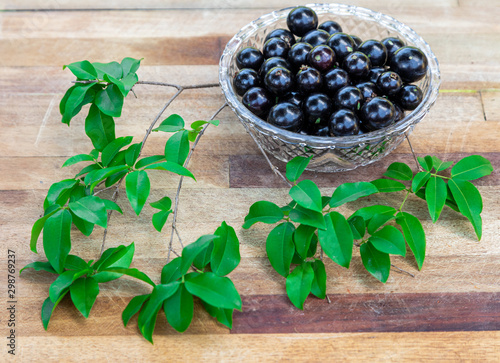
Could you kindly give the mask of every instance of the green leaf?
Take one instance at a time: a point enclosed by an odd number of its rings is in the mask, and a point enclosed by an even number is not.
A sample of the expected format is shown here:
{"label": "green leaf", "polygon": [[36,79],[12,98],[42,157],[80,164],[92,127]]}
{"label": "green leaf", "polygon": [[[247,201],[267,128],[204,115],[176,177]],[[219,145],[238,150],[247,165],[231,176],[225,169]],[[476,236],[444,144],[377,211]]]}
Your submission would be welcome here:
{"label": "green leaf", "polygon": [[190,293],[198,297],[209,304],[219,308],[230,309],[236,309],[241,310],[242,304],[240,296],[237,291],[232,282],[229,278],[219,276],[211,272],[206,272],[197,276],[185,281],[185,287]]}
{"label": "green leaf", "polygon": [[207,121],[203,120],[197,120],[199,121],[195,121],[190,125],[191,129],[196,130],[201,130],[202,126],[206,125],[207,124],[211,124],[215,126],[218,126],[219,124],[219,120],[211,120]]}
{"label": "green leaf", "polygon": [[366,230],[366,225],[365,221],[362,217],[358,216],[351,218],[348,219],[348,222],[351,228],[351,230],[353,234],[353,239],[357,240],[363,238],[365,234]]}
{"label": "green leaf", "polygon": [[138,319],[138,326],[143,336],[153,344],[152,336],[156,322],[157,315],[165,300],[174,294],[178,289],[181,283],[176,281],[168,284],[162,284],[154,286],[153,290],[149,298],[144,307],[140,311]]}
{"label": "green leaf", "polygon": [[[149,277],[144,273],[135,268],[123,268],[111,267],[106,269],[103,271],[111,272],[119,274],[126,275],[136,278],[149,284],[153,286],[155,286],[155,285]],[[93,276],[97,276],[97,274]]]}
{"label": "green leaf", "polygon": [[92,164],[85,167],[79,172],[75,175],[75,178],[77,178],[85,174],[95,170],[101,169],[101,166],[98,164]]}
{"label": "green leaf", "polygon": [[196,268],[200,270],[204,270],[206,266],[210,263],[212,253],[214,245],[213,243],[209,243],[207,247],[202,250],[196,257],[193,262],[193,264]]}
{"label": "green leaf", "polygon": [[398,211],[394,208],[389,206],[379,205],[375,205],[367,207],[361,208],[354,212],[349,218],[350,219],[354,218],[354,217],[358,216],[362,218],[366,221],[369,221],[376,214],[384,214],[393,215]]}
{"label": "green leaf", "polygon": [[183,284],[177,290],[174,294],[165,301],[163,307],[168,322],[177,332],[184,332],[189,326],[193,318],[194,308],[193,296],[191,295]]}
{"label": "green leaf", "polygon": [[92,233],[95,225],[79,217],[70,210],[70,212],[72,216],[72,223],[77,227],[80,232],[86,236],[90,236]]}
{"label": "green leaf", "polygon": [[316,234],[315,233],[312,237],[311,242],[309,249],[307,253],[307,257],[313,257],[316,253],[317,252],[318,238]]}
{"label": "green leaf", "polygon": [[154,214],[153,213],[152,219],[152,223],[155,229],[159,232],[161,232],[169,216],[172,212],[171,210],[167,211],[161,211]]}
{"label": "green leaf", "polygon": [[150,165],[159,161],[165,161],[165,159],[164,155],[152,155],[154,156],[145,157],[143,158],[138,161],[137,162],[135,166],[136,169],[140,169],[146,166]]}
{"label": "green leaf", "polygon": [[45,222],[43,234],[43,245],[46,257],[57,272],[61,274],[64,270],[65,261],[71,249],[71,242],[70,235],[72,220],[71,213],[66,209],[61,209],[49,217]]}
{"label": "green leaf", "polygon": [[59,298],[62,292],[66,289],[78,278],[84,275],[90,271],[89,269],[79,270],[81,271],[69,270],[64,272],[60,274],[54,282],[50,285],[49,292],[49,296],[52,302],[56,302]]}
{"label": "green leaf", "polygon": [[323,250],[328,257],[338,264],[349,269],[350,262],[352,258],[353,241],[353,237],[351,229],[345,218],[339,212],[330,212],[324,216],[326,226],[326,230],[318,230],[318,236],[320,244]]}
{"label": "green leaf", "polygon": [[181,265],[182,259],[181,257],[177,257],[164,266],[161,273],[161,284],[165,284],[169,283],[178,279],[182,276],[181,269]]}
{"label": "green leaf", "polygon": [[434,169],[435,167],[436,172],[442,171],[446,169],[454,163],[452,161],[446,162],[441,161],[438,157],[434,156],[431,156],[431,157],[433,164]]}
{"label": "green leaf", "polygon": [[250,207],[248,215],[245,218],[245,222],[241,228],[247,229],[251,227],[254,223],[260,222],[269,224],[273,224],[279,222],[284,216],[283,211],[275,204],[271,202],[265,201],[257,201]]}
{"label": "green leaf", "polygon": [[65,269],[69,270],[82,271],[88,269],[88,265],[87,262],[78,256],[69,254],[71,255],[67,256],[65,265]]}
{"label": "green leaf", "polygon": [[131,73],[135,73],[138,69],[143,58],[139,59],[129,58],[131,57],[125,57],[121,62],[121,66],[123,70],[123,76],[127,76]]}
{"label": "green leaf", "polygon": [[218,322],[226,326],[230,329],[232,329],[233,317],[232,317],[234,309],[225,309],[216,307],[209,304],[202,300],[202,304],[205,308],[209,315],[216,318]]}
{"label": "green leaf", "polygon": [[273,268],[281,275],[285,277],[288,276],[291,263],[295,250],[293,239],[293,235],[295,228],[293,224],[289,222],[284,222],[275,227],[269,234],[266,241],[266,248],[267,256]]}
{"label": "green leaf", "polygon": [[308,165],[310,161],[313,157],[313,155],[309,156],[311,157],[306,158],[301,156],[297,156],[295,157],[286,164],[286,176],[289,181],[293,183],[294,182],[300,177]]}
{"label": "green leaf", "polygon": [[326,282],[327,278],[326,271],[324,264],[321,260],[317,259],[311,264],[314,272],[314,277],[311,288],[311,293],[317,297],[321,299],[326,299]]}
{"label": "green leaf", "polygon": [[417,157],[418,162],[422,167],[425,170],[430,172],[432,170],[433,164],[432,159],[430,158]]}
{"label": "green leaf", "polygon": [[346,183],[342,184],[336,188],[329,203],[330,207],[337,207],[344,204],[375,193],[378,193],[378,189],[374,184],[367,182],[358,182],[356,183]]}
{"label": "green leaf", "polygon": [[386,282],[389,276],[391,264],[389,254],[378,251],[372,244],[369,240],[368,242],[360,245],[360,252],[363,264],[368,272],[374,276],[375,278],[384,283]]}
{"label": "green leaf", "polygon": [[151,131],[175,132],[176,132],[184,129],[185,125],[183,118],[180,115],[176,114],[172,114],[163,121],[161,123],[158,127]]}
{"label": "green leaf", "polygon": [[126,184],[126,191],[127,197],[133,209],[138,216],[145,204],[150,192],[150,181],[147,172],[140,170],[136,170],[127,175],[125,180]]}
{"label": "green leaf", "polygon": [[63,69],[68,68],[78,79],[85,80],[94,80],[98,78],[97,72],[94,66],[89,61],[85,60],[84,61],[76,62],[63,66]]}
{"label": "green leaf", "polygon": [[103,271],[107,269],[114,268],[128,268],[132,261],[135,250],[135,245],[136,244],[132,243],[127,246],[121,245],[115,248],[111,249],[111,253],[103,254],[101,258],[94,264],[93,268],[99,271]]}
{"label": "green leaf", "polygon": [[73,165],[80,162],[87,161],[95,161],[93,157],[91,155],[85,154],[79,154],[74,156],[73,156],[68,159],[63,163],[62,167],[65,167]]}
{"label": "green leaf", "polygon": [[71,298],[75,306],[82,314],[86,318],[88,318],[91,309],[99,293],[99,287],[97,282],[91,277],[77,279],[70,287],[70,292]]}
{"label": "green leaf", "polygon": [[171,207],[172,203],[170,198],[166,196],[155,202],[150,203],[150,206],[156,209],[159,209],[163,211],[167,211],[171,210]]}
{"label": "green leaf", "polygon": [[57,273],[53,268],[49,262],[37,261],[30,263],[23,267],[19,272],[20,275],[24,269],[32,268],[36,271],[45,271],[56,274]]}
{"label": "green leaf", "polygon": [[184,247],[182,252],[181,275],[184,275],[189,269],[197,255],[203,251],[213,240],[220,238],[219,236],[215,235],[203,235],[194,242]]}
{"label": "green leaf", "polygon": [[94,187],[105,179],[115,174],[120,173],[125,170],[128,170],[128,166],[124,165],[120,166],[115,166],[97,170],[91,172],[86,175],[84,179],[84,183],[89,187],[91,193],[93,193]]}
{"label": "green leaf", "polygon": [[105,88],[97,92],[94,104],[98,107],[100,111],[106,115],[113,117],[120,117],[124,101],[124,97],[117,85],[111,84]]}
{"label": "green leaf", "polygon": [[124,310],[122,314],[122,320],[125,327],[133,316],[140,311],[143,306],[143,305],[150,296],[150,294],[146,294],[144,295],[140,295],[136,296],[133,298],[131,300]]}
{"label": "green leaf", "polygon": [[451,177],[455,180],[474,180],[491,174],[493,170],[491,163],[489,160],[479,155],[473,155],[466,157],[456,163],[451,170]]}
{"label": "green leaf", "polygon": [[297,206],[297,204],[296,202],[292,200],[289,204],[280,208],[284,215],[288,216],[290,211],[295,207]]}
{"label": "green leaf", "polygon": [[392,178],[400,180],[411,180],[413,177],[413,173],[411,169],[407,164],[399,162],[394,162],[389,166],[387,170],[383,175]]}
{"label": "green leaf", "polygon": [[57,207],[59,208],[55,209],[49,213],[38,219],[34,224],[31,231],[30,248],[32,252],[37,253],[37,243],[39,236],[41,232],[44,227],[46,220],[57,212],[61,210],[61,207]]}
{"label": "green leaf", "polygon": [[93,145],[97,150],[102,151],[109,143],[115,139],[115,126],[113,118],[100,111],[100,110],[94,103],[90,107],[88,115],[85,120],[85,132],[87,136],[91,139]]}
{"label": "green leaf", "polygon": [[47,330],[50,319],[55,309],[60,302],[69,291],[69,288],[68,288],[60,294],[60,295],[56,302],[52,302],[50,298],[48,297],[44,302],[42,306],[41,313],[41,317],[43,325],[45,330]]}
{"label": "green leaf", "polygon": [[399,255],[404,257],[406,253],[405,241],[403,236],[400,231],[393,226],[387,225],[380,230],[374,233],[369,239],[371,243],[378,251],[383,252],[389,254]]}
{"label": "green leaf", "polygon": [[186,168],[181,165],[175,163],[170,161],[166,161],[147,166],[143,169],[148,169],[165,170],[177,174],[181,176],[186,176],[191,178],[194,180],[196,180],[193,174]]}
{"label": "green leaf", "polygon": [[447,187],[445,182],[441,178],[437,177],[431,177],[426,186],[425,191],[425,199],[427,202],[429,213],[434,224],[437,221],[445,204],[447,195]]}
{"label": "green leaf", "polygon": [[187,158],[189,153],[190,147],[188,136],[188,131],[182,130],[173,134],[167,141],[165,145],[165,157],[167,161],[175,163],[182,166]]}
{"label": "green leaf", "polygon": [[317,228],[302,224],[298,226],[293,235],[293,239],[295,246],[296,251],[303,259],[307,258],[308,252],[311,244],[312,238]]}
{"label": "green leaf", "polygon": [[[447,195],[446,199],[445,204],[452,209],[457,212],[460,213],[460,211],[456,202],[452,194],[448,184],[447,185]],[[425,199],[425,193],[424,196],[422,199],[426,200]]]}
{"label": "green leaf", "polygon": [[298,223],[303,224],[321,229],[325,229],[326,227],[323,215],[322,213],[301,207],[301,206],[297,205],[294,209],[289,212],[289,216],[292,221]]}
{"label": "green leaf", "polygon": [[379,190],[377,191],[387,193],[400,191],[406,189],[406,186],[402,183],[394,180],[388,179],[377,179],[370,182]]}
{"label": "green leaf", "polygon": [[427,172],[420,172],[416,174],[412,182],[412,191],[415,193],[423,187],[425,186],[428,181],[430,177],[430,172],[426,171]]}
{"label": "green leaf", "polygon": [[96,196],[87,196],[73,202],[70,202],[68,206],[73,213],[82,219],[93,224],[96,224],[104,228],[107,228],[107,217],[106,206],[102,199]]}
{"label": "green leaf", "polygon": [[419,219],[408,213],[404,212],[399,212],[396,217],[396,223],[401,226],[405,240],[412,251],[415,257],[419,270],[422,268],[425,257],[426,247],[426,243],[425,232],[423,228]]}
{"label": "green leaf", "polygon": [[59,182],[52,184],[49,189],[43,205],[44,211],[50,206],[55,204],[64,205],[70,197],[70,193],[73,188],[79,182],[74,179],[66,179]]}
{"label": "green leaf", "polygon": [[367,229],[369,234],[373,234],[381,227],[388,222],[394,219],[394,215],[386,214],[375,214],[369,221],[367,225]]}
{"label": "green leaf", "polygon": [[120,88],[120,90],[124,96],[128,95],[128,94],[133,87],[138,81],[139,80],[137,74],[133,73],[124,77],[121,81],[122,85],[123,83],[123,88]]}
{"label": "green leaf", "polygon": [[76,85],[70,88],[63,99],[61,100],[60,109],[62,116],[61,122],[65,124],[69,125],[72,118],[78,114],[83,106],[84,105],[92,102],[95,96],[95,92],[92,88],[96,85],[91,83],[90,84]]}
{"label": "green leaf", "polygon": [[297,266],[287,277],[286,280],[286,288],[287,294],[291,302],[299,309],[303,310],[303,306],[305,301],[307,297],[311,291],[312,285],[314,278],[314,271],[310,263],[307,262]]}
{"label": "green leaf", "polygon": [[131,145],[126,151],[125,156],[126,164],[130,166],[133,166],[136,162],[139,156],[141,149],[142,146],[142,142]]}
{"label": "green leaf", "polygon": [[233,227],[229,226],[224,220],[219,228],[213,233],[221,238],[213,239],[213,251],[212,249],[210,264],[212,272],[220,276],[224,276],[228,274],[236,268],[240,262],[241,258],[239,248],[239,241]]}
{"label": "green leaf", "polygon": [[104,202],[106,210],[113,210],[118,212],[121,214],[123,214],[123,212],[121,208],[120,208],[118,204],[110,200],[106,199],[100,199]]}
{"label": "green leaf", "polygon": [[473,226],[479,241],[482,235],[482,220],[480,214],[482,211],[483,206],[481,194],[473,184],[467,181],[460,179],[450,179],[448,185],[459,209],[460,213],[469,219]]}
{"label": "green leaf", "polygon": [[104,166],[108,166],[113,159],[123,147],[131,143],[133,138],[131,135],[126,137],[119,137],[112,141],[102,150],[101,161]]}
{"label": "green leaf", "polygon": [[322,213],[322,202],[321,193],[319,189],[315,183],[310,180],[303,180],[296,185],[295,185],[290,189],[289,194],[292,198],[299,205],[305,208],[318,212]]}
{"label": "green leaf", "polygon": [[93,62],[92,64],[95,68],[96,69],[98,78],[103,79],[105,74],[109,75],[115,78],[119,79],[123,77],[123,73],[121,65],[118,62],[114,61],[113,62],[105,63]]}

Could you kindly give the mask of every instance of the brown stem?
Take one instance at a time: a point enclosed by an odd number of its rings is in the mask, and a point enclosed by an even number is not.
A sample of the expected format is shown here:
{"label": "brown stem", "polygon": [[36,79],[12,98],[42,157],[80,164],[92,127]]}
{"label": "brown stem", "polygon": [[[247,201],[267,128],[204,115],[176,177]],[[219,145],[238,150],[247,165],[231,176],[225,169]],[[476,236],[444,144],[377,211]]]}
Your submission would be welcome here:
{"label": "brown stem", "polygon": [[[177,231],[176,224],[180,192],[182,187],[184,176],[180,176],[179,182],[174,202],[174,212],[172,224],[172,229],[170,237],[168,252],[167,257],[167,264],[170,260],[170,254],[173,249],[173,242],[174,232],[177,232],[178,237],[180,242],[181,241]],[[184,163],[184,167],[187,167],[191,157],[201,137],[204,133],[206,129],[210,124],[208,123],[203,126],[203,128],[198,134],[196,138]],[[214,119],[227,105],[227,103],[225,103],[211,116],[210,121]]]}
{"label": "brown stem", "polygon": [[417,168],[418,171],[423,171],[423,169],[419,163],[416,155],[413,148],[408,135],[409,134],[405,133],[405,136],[408,143],[411,151],[413,155]]}
{"label": "brown stem", "polygon": [[391,268],[392,267],[396,269],[396,272],[400,273],[407,274],[412,277],[413,277],[414,279],[415,275],[398,267],[393,264],[391,264]]}

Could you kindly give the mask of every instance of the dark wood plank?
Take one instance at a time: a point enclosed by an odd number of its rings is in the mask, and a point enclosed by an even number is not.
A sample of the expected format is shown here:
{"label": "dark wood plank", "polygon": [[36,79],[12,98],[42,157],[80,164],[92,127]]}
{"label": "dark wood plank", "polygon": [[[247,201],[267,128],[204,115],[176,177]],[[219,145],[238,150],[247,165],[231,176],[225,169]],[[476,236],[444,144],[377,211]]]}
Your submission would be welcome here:
{"label": "dark wood plank", "polygon": [[284,295],[271,296],[267,295],[247,296],[243,298],[243,312],[234,315],[235,326],[231,334],[270,334],[358,332],[475,331],[500,330],[500,293],[472,293],[390,294],[370,294],[330,295],[331,303],[315,298],[309,298],[306,302],[304,311],[297,310]]}

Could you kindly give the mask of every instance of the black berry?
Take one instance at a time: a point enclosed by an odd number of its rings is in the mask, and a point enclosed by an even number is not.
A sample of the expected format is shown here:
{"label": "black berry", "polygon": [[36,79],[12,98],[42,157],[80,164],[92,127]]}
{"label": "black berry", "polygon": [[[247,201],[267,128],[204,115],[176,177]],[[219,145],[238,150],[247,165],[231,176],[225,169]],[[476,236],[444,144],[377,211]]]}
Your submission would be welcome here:
{"label": "black berry", "polygon": [[387,71],[385,68],[379,67],[374,67],[372,68],[371,68],[367,76],[367,80],[371,82],[376,84],[378,79],[381,74]]}
{"label": "black berry", "polygon": [[369,58],[363,53],[357,51],[347,55],[344,60],[342,64],[342,68],[348,72],[350,76],[357,78],[366,77],[370,71],[371,63]]}
{"label": "black berry", "polygon": [[325,21],[318,26],[318,29],[324,30],[330,34],[331,35],[335,33],[342,32],[342,27],[337,22],[333,21]]}
{"label": "black berry", "polygon": [[282,39],[277,37],[275,38],[271,38],[264,43],[263,50],[263,54],[266,59],[270,58],[275,57],[287,58],[290,47],[288,43]]}
{"label": "black berry", "polygon": [[359,47],[362,43],[362,39],[359,37],[355,35],[351,35],[353,34],[350,35],[354,42],[354,50],[358,50]]}
{"label": "black berry", "polygon": [[244,95],[242,99],[242,103],[253,113],[258,116],[265,115],[273,105],[272,98],[268,91],[263,88],[259,87],[253,87],[247,91]]}
{"label": "black berry", "polygon": [[355,44],[353,39],[349,35],[345,33],[340,32],[335,34],[331,35],[327,42],[327,45],[334,50],[337,58],[337,61],[341,62],[346,56],[354,51]]}
{"label": "black berry", "polygon": [[342,109],[333,113],[330,118],[329,123],[329,131],[332,136],[345,136],[356,135],[359,133],[360,125],[359,119],[353,111],[344,109]]}
{"label": "black berry", "polygon": [[358,111],[362,104],[364,99],[362,94],[360,90],[353,86],[346,86],[339,90],[335,96],[334,96],[333,100],[337,108],[344,108],[349,109],[354,111]]}
{"label": "black berry", "polygon": [[290,50],[288,54],[288,61],[294,71],[298,71],[302,65],[307,65],[307,56],[313,48],[310,44],[301,42],[300,42],[293,45]]}
{"label": "black berry", "polygon": [[284,95],[292,90],[292,88],[294,85],[294,80],[291,71],[285,68],[281,67],[274,67],[267,73],[264,79],[264,84],[268,90],[277,95]]}
{"label": "black berry", "polygon": [[314,93],[304,98],[303,109],[306,124],[307,123],[310,126],[315,126],[316,128],[320,125],[326,126],[329,118],[329,117],[333,110],[333,105],[330,99],[326,94],[320,93]]}
{"label": "black berry", "polygon": [[301,108],[303,103],[303,100],[304,96],[298,92],[293,91],[279,98],[279,103],[282,103],[286,102],[294,104],[299,107]]}
{"label": "black berry", "polygon": [[364,82],[356,84],[356,88],[358,88],[361,92],[363,96],[364,102],[365,102],[379,95],[379,91],[377,87],[374,83],[370,82]]}
{"label": "black berry", "polygon": [[281,29],[276,29],[270,32],[266,37],[264,42],[272,38],[280,38],[286,42],[287,42],[290,47],[292,47],[295,43],[295,38],[292,33],[288,30],[279,28]]}
{"label": "black berry", "polygon": [[301,109],[297,106],[291,103],[279,103],[271,108],[267,120],[270,124],[274,125],[286,130],[294,132],[298,131],[303,121],[303,113]]}
{"label": "black berry", "polygon": [[335,68],[330,70],[323,75],[323,80],[324,86],[326,93],[332,96],[339,90],[344,87],[350,85],[350,79],[348,73],[344,70],[339,68]]}
{"label": "black berry", "polygon": [[423,78],[427,72],[428,62],[426,55],[418,48],[410,46],[404,46],[397,50],[393,55],[390,61],[390,66],[391,70],[399,74],[399,75],[404,82],[409,83],[415,82]]}
{"label": "black berry", "polygon": [[241,50],[237,53],[236,60],[236,64],[239,69],[248,68],[255,69],[257,72],[264,61],[264,57],[261,51],[253,47],[246,47]]}
{"label": "black berry", "polygon": [[387,50],[385,46],[380,42],[372,39],[364,42],[359,45],[358,50],[366,55],[370,58],[371,65],[375,67],[380,67],[386,64],[387,58]]}
{"label": "black berry", "polygon": [[327,41],[330,36],[330,34],[324,30],[316,29],[310,31],[301,38],[301,42],[309,43],[310,44],[314,47],[318,46],[319,45],[326,44]]}
{"label": "black berry", "polygon": [[413,110],[418,107],[418,105],[422,102],[423,96],[422,90],[418,86],[414,85],[406,85],[402,87],[397,96],[398,104],[405,110]]}
{"label": "black berry", "polygon": [[310,67],[305,67],[299,71],[296,77],[296,82],[298,91],[303,94],[307,94],[320,91],[322,87],[322,77],[320,72],[314,68]]}
{"label": "black berry", "polygon": [[360,120],[363,126],[367,129],[372,131],[381,129],[389,125],[394,122],[395,114],[395,110],[394,106],[391,101],[385,98],[380,97],[376,97],[371,100],[365,103],[361,108],[359,114]]}
{"label": "black berry", "polygon": [[239,71],[234,78],[233,83],[234,88],[236,92],[239,96],[243,96],[250,88],[256,87],[260,85],[260,78],[255,70],[250,68],[244,68]]}
{"label": "black berry", "polygon": [[287,17],[287,25],[290,31],[294,34],[301,37],[305,35],[309,31],[317,28],[318,24],[318,19],[317,15],[313,9],[304,6],[300,6],[291,10]]}
{"label": "black berry", "polygon": [[309,65],[315,68],[321,72],[324,72],[332,68],[335,62],[335,54],[333,50],[329,47],[325,45],[318,45],[312,49],[309,53],[307,57]]}
{"label": "black berry", "polygon": [[390,59],[395,52],[400,48],[406,45],[405,44],[401,39],[400,39],[396,37],[388,37],[383,39],[382,39],[381,43],[386,47],[388,56],[388,60],[391,60]]}
{"label": "black berry", "polygon": [[278,57],[274,57],[266,60],[262,65],[259,71],[259,76],[263,79],[270,70],[275,67],[281,67],[285,68],[290,69],[290,64],[283,58]]}
{"label": "black berry", "polygon": [[400,90],[402,86],[402,81],[400,77],[397,73],[390,71],[382,73],[379,77],[377,81],[377,86],[381,93],[388,96],[395,96]]}

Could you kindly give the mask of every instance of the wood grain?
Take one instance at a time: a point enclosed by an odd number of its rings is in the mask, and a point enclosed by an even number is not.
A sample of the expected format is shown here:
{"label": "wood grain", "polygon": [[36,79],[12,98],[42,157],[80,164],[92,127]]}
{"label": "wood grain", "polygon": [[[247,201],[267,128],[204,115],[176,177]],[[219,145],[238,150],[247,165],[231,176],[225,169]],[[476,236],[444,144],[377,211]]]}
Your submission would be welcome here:
{"label": "wood grain", "polygon": [[[247,230],[240,228],[251,204],[261,199],[286,204],[289,200],[288,189],[276,178],[236,116],[227,107],[218,117],[221,126],[209,128],[199,144],[189,166],[198,181],[184,180],[177,225],[184,245],[194,241],[202,234],[213,233],[223,220],[234,227],[240,241],[242,262],[230,275],[244,301],[243,312],[234,314],[234,331],[227,330],[196,304],[194,322],[184,334],[176,334],[160,313],[153,346],[140,336],[135,317],[125,329],[119,316],[133,296],[150,292],[150,286],[127,277],[99,286],[101,292],[87,320],[65,299],[55,312],[47,333],[43,328],[38,314],[55,275],[26,269],[16,280],[18,304],[16,358],[22,361],[70,362],[95,361],[314,361],[423,362],[472,361],[499,362],[500,358],[500,228],[498,196],[500,181],[500,67],[497,61],[500,55],[499,1],[457,0],[388,1],[350,0],[346,2],[381,11],[409,25],[425,38],[439,59],[442,80],[441,92],[433,108],[410,136],[417,155],[435,154],[453,162],[473,153],[490,158],[495,169],[492,175],[474,182],[483,196],[483,238],[478,242],[468,220],[446,207],[437,223],[432,223],[425,202],[411,196],[404,208],[420,219],[426,232],[427,252],[423,269],[419,272],[410,251],[407,258],[395,257],[392,262],[415,277],[393,269],[386,285],[367,274],[356,248],[350,270],[325,260],[328,278],[327,289],[332,305],[310,296],[303,311],[293,308],[285,294],[285,278],[273,272],[265,253],[266,236],[274,226],[258,224]],[[65,159],[77,153],[88,153],[93,147],[84,133],[84,115],[75,116],[69,128],[61,124],[58,103],[74,78],[62,65],[84,59],[106,62],[127,57],[143,58],[139,79],[182,84],[218,83],[218,59],[227,42],[242,26],[268,12],[291,5],[287,0],[228,1],[224,0],[120,1],[2,0],[0,8],[0,66],[0,236],[0,280],[6,281],[7,249],[16,250],[18,271],[25,264],[46,259],[42,251],[35,255],[28,248],[31,226],[41,214],[43,201],[50,184],[76,174],[79,166],[60,168]],[[170,225],[158,234],[150,224],[154,210],[148,207],[136,218],[122,187],[117,199],[125,214],[113,213],[106,241],[106,248],[135,242],[136,252],[133,264],[158,282],[167,257]],[[141,140],[147,127],[175,91],[171,88],[136,85],[137,98],[127,97],[121,118],[116,120],[117,136],[133,135],[135,143]],[[343,174],[303,174],[320,185],[324,194],[331,194],[340,183],[377,179],[391,162],[415,163],[406,141],[380,162]],[[210,117],[225,101],[219,88],[185,91],[164,114],[180,113],[188,123]],[[73,229],[71,251],[88,261],[99,256],[104,231],[99,226],[88,239]],[[147,203],[175,194],[178,178],[172,174],[152,171],[152,193]],[[346,216],[367,203],[399,205],[401,194],[371,196],[338,208]],[[152,133],[143,155],[162,154],[168,134]],[[6,283],[0,285],[0,295],[6,296]],[[5,350],[1,350],[0,361],[7,361]],[[175,251],[182,249],[174,238]],[[273,160],[282,171],[284,164]],[[5,323],[0,331],[7,334]],[[5,310],[0,319],[5,322]]]}

